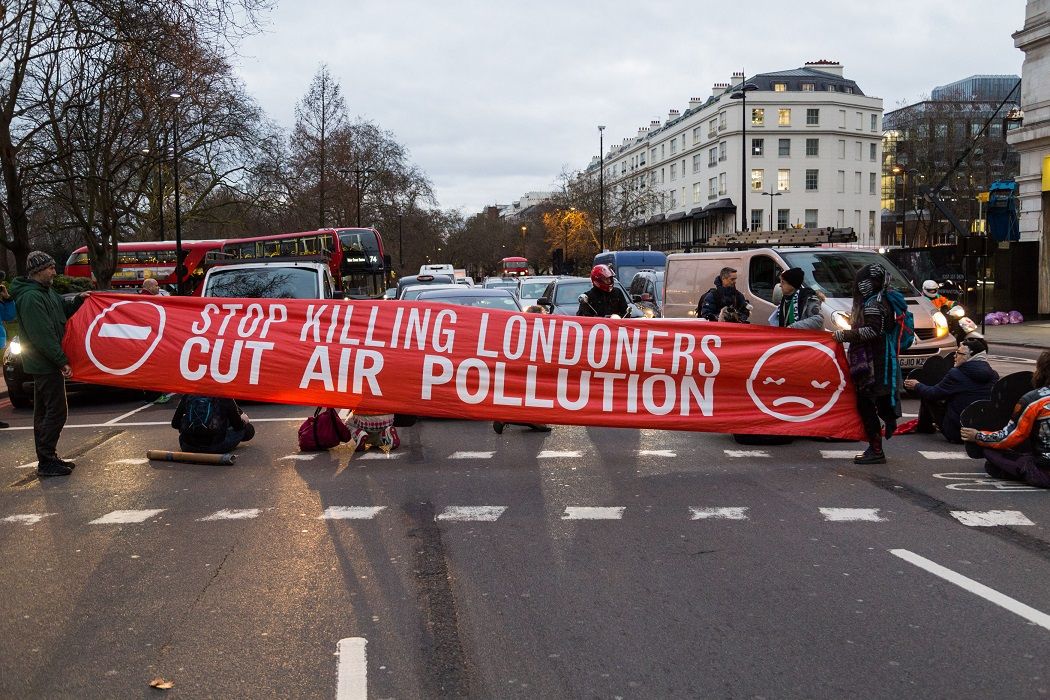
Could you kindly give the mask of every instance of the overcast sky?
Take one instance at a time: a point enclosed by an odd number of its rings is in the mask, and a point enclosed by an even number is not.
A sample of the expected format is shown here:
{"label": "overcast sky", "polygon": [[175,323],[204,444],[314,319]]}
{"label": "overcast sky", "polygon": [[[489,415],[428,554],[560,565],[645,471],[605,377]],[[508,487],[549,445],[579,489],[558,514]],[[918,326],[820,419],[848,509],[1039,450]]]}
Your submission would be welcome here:
{"label": "overcast sky", "polygon": [[491,203],[509,203],[528,191],[551,189],[562,169],[582,169],[599,150],[597,124],[606,124],[605,142],[619,143],[655,118],[664,121],[670,108],[685,110],[690,97],[708,98],[714,82],[728,82],[733,71],[745,70],[747,75],[799,67],[811,60],[838,60],[867,95],[881,97],[886,111],[929,94],[933,87],[975,74],[1020,74],[1023,54],[1013,46],[1011,34],[1024,25],[1024,0],[995,3],[973,0],[795,0],[701,1],[533,0],[527,3],[481,0],[277,1],[281,4],[264,20],[265,31],[241,44],[238,68],[248,88],[270,116],[287,128],[293,123],[294,107],[322,62],[340,82],[351,115],[370,119],[393,133],[433,182],[440,206],[472,214]]}

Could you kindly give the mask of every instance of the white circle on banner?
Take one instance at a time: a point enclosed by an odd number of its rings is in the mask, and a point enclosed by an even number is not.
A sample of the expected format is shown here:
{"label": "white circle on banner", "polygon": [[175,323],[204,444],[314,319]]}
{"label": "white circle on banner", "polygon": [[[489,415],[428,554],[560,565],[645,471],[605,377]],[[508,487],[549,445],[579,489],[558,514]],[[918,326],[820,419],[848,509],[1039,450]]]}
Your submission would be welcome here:
{"label": "white circle on banner", "polygon": [[[99,370],[108,374],[120,376],[133,372],[143,365],[151,355],[161,340],[166,320],[165,310],[159,304],[143,301],[118,301],[109,306],[93,319],[87,330],[85,340],[85,350],[88,357]],[[138,358],[125,367],[112,367],[104,362],[97,356],[93,347],[93,341],[103,347],[107,344],[128,345],[131,349],[128,354]],[[133,305],[150,308],[150,314],[156,317],[155,323],[145,323],[130,316],[136,313],[128,308],[116,310],[127,305]],[[108,314],[113,314],[108,322],[103,320]],[[138,345],[142,347],[141,351],[137,350]]]}
{"label": "white circle on banner", "polygon": [[[757,361],[746,383],[748,393],[757,407],[764,413],[780,420],[788,422],[808,422],[828,412],[836,403],[846,385],[845,377],[833,350],[822,344],[811,341],[789,341],[771,347]],[[781,351],[795,347],[802,348],[811,348],[821,353],[819,361],[829,360],[837,374],[838,382],[833,393],[827,399],[823,406],[817,408],[815,402],[804,396],[788,394],[784,391],[782,396],[768,403],[756,392],[755,381],[768,361]],[[776,409],[790,404],[816,409],[803,415],[792,415]],[[796,357],[796,362],[792,370],[799,375],[815,368],[816,362],[798,362]],[[834,377],[827,378],[822,382],[818,381],[821,377],[808,380],[813,389],[823,390],[829,387]],[[786,377],[775,378],[768,376],[763,381],[763,388],[771,384],[779,388],[787,381]]]}

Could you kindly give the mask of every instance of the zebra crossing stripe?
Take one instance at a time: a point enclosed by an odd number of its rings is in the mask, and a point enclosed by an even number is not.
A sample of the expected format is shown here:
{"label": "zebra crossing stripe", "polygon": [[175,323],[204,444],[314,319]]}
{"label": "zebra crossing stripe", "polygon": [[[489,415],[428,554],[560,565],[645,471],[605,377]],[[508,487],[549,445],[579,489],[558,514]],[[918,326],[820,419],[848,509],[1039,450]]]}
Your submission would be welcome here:
{"label": "zebra crossing stripe", "polygon": [[919,454],[928,459],[933,460],[964,459],[968,458],[968,455],[962,451],[924,451],[920,450]]}
{"label": "zebra crossing stripe", "polygon": [[142,510],[116,510],[87,523],[92,525],[111,524],[124,524],[141,523],[163,512],[166,509],[144,509]]}
{"label": "zebra crossing stripe", "polygon": [[224,520],[236,520],[253,519],[257,517],[261,512],[259,508],[251,508],[247,509],[223,509],[197,520],[200,522],[204,522]]}
{"label": "zebra crossing stripe", "polygon": [[973,527],[1012,526],[1031,526],[1035,524],[1020,511],[1000,510],[990,511],[950,511],[951,515],[957,519],[961,524]]}
{"label": "zebra crossing stripe", "polygon": [[370,451],[366,452],[359,457],[354,457],[355,460],[373,460],[396,459],[402,457],[404,453],[400,452],[393,452],[385,453],[381,451]]}
{"label": "zebra crossing stripe", "polygon": [[741,450],[725,449],[724,452],[727,457],[734,458],[770,458],[771,456],[769,452],[765,450]]}
{"label": "zebra crossing stripe", "polygon": [[677,456],[677,453],[673,450],[660,449],[658,450],[638,450],[638,456],[660,457],[673,458]]}
{"label": "zebra crossing stripe", "polygon": [[581,451],[567,451],[543,450],[537,454],[537,459],[569,458],[578,458],[582,456]]}
{"label": "zebra crossing stripe", "polygon": [[436,520],[444,521],[495,522],[506,511],[506,506],[447,506],[442,512],[436,516]]}
{"label": "zebra crossing stripe", "polygon": [[820,450],[821,457],[825,459],[851,459],[856,456],[857,452],[856,450]]}
{"label": "zebra crossing stripe", "polygon": [[329,506],[318,519],[345,520],[367,520],[372,519],[386,507],[384,506]]}
{"label": "zebra crossing stripe", "polygon": [[37,513],[35,514],[20,514],[8,516],[0,520],[2,522],[28,524],[30,525],[38,523],[44,518],[56,514],[54,513]]}
{"label": "zebra crossing stripe", "polygon": [[304,453],[290,454],[280,458],[281,461],[287,460],[298,461],[309,461],[314,459],[321,453]]}
{"label": "zebra crossing stripe", "polygon": [[746,507],[690,507],[691,520],[713,519],[734,520],[744,520],[748,519],[747,512],[750,509]]}
{"label": "zebra crossing stripe", "polygon": [[835,522],[856,522],[860,521],[873,522],[882,522],[886,520],[880,516],[878,508],[822,508],[819,509],[826,521]]}
{"label": "zebra crossing stripe", "polygon": [[561,519],[564,520],[621,520],[626,507],[592,507],[570,506],[566,507]]}
{"label": "zebra crossing stripe", "polygon": [[449,459],[491,459],[494,455],[494,451],[458,451],[450,455]]}

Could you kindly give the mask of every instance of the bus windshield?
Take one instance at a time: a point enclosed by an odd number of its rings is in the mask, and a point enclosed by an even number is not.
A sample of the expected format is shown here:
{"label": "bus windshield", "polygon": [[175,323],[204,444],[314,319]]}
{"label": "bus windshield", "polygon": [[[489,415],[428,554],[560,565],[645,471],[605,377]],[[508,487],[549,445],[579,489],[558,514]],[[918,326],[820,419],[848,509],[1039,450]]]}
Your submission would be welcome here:
{"label": "bus windshield", "polygon": [[857,272],[868,264],[881,264],[889,274],[889,285],[906,296],[917,296],[918,292],[896,267],[880,254],[866,251],[822,251],[818,250],[811,251],[781,253],[789,266],[802,268],[805,276],[804,280],[807,286],[823,292],[829,297],[848,298],[852,297],[853,283]]}
{"label": "bus windshield", "polygon": [[389,271],[380,233],[372,228],[339,229],[338,234],[342,251],[340,274],[343,288],[346,295],[353,298],[380,298],[386,288]]}

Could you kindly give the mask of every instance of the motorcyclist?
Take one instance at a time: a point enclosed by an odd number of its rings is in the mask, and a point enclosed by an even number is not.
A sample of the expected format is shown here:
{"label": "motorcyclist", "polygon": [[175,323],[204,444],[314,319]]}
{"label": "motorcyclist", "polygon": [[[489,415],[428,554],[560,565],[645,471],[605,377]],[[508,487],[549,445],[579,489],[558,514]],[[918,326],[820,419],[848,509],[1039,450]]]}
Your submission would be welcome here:
{"label": "motorcyclist", "polygon": [[591,317],[607,317],[615,314],[625,318],[628,314],[628,306],[625,294],[615,289],[615,276],[609,265],[599,264],[593,267],[591,273],[592,288],[585,292],[581,297],[577,315]]}
{"label": "motorcyclist", "polygon": [[955,305],[953,301],[944,296],[939,293],[940,286],[935,280],[924,280],[922,287],[923,295],[929,299],[936,309],[945,313]]}

